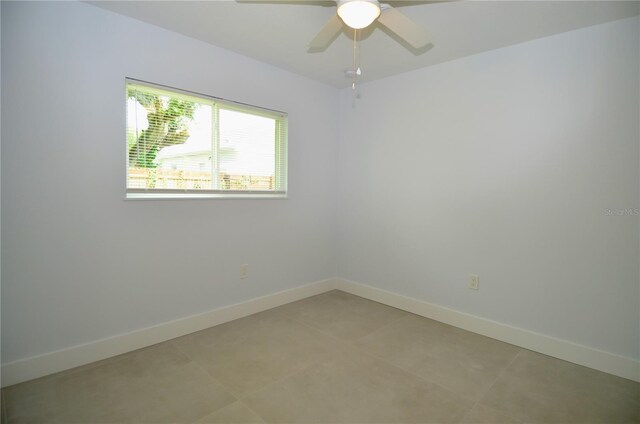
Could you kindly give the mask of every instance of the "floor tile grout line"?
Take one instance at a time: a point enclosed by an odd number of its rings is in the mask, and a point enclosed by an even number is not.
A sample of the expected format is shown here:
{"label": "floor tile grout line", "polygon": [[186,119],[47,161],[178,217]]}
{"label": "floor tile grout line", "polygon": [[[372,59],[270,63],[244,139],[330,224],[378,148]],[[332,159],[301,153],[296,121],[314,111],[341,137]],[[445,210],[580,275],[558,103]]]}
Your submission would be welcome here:
{"label": "floor tile grout line", "polygon": [[[278,383],[305,371],[309,368],[322,362],[329,362],[337,358],[330,358],[325,361],[321,359],[288,374],[255,390],[241,394],[229,388],[214,377],[195,360],[188,355],[183,349],[176,345],[175,347],[180,350],[183,354],[193,362],[213,381],[220,385],[234,397],[236,401],[242,403],[264,421],[267,422],[262,416],[251,408],[249,406],[245,401],[247,397],[259,392]],[[277,310],[276,312],[295,322],[311,329],[319,332],[324,335],[321,331],[313,327],[308,326]],[[344,343],[343,341],[330,336],[339,342]],[[213,411],[209,414],[217,412]]]}
{"label": "floor tile grout line", "polygon": [[[436,382],[430,380],[398,365],[392,363],[383,358],[376,355],[372,353],[368,352],[363,349],[353,345],[353,343],[349,343],[350,347],[360,353],[373,359],[378,360],[382,362],[390,367],[414,377],[423,382],[437,387],[449,393],[455,397],[460,399],[467,400],[473,403],[474,401],[465,396],[454,391]],[[469,412],[475,405],[475,402],[473,405],[467,412],[466,416]]]}
{"label": "floor tile grout line", "polygon": [[3,391],[19,385],[31,383],[35,381],[44,381],[55,380],[82,372],[93,370],[113,363],[117,363],[125,359],[130,355],[155,348],[162,344],[170,342],[175,339],[171,339],[145,346],[115,355],[66,369],[11,385],[3,388]]}
{"label": "floor tile grout line", "polygon": [[179,346],[173,343],[170,343],[186,357],[197,366],[198,369],[202,372],[213,382],[217,384],[234,397],[236,401],[239,399],[238,394],[234,391],[230,389],[225,385],[223,384],[217,379],[210,374],[199,362],[194,359],[183,349]]}
{"label": "floor tile grout line", "polygon": [[261,415],[256,411],[249,405],[241,399],[240,399],[236,401],[240,403],[243,405],[257,416],[260,418],[263,423],[267,423],[267,420]]}
{"label": "floor tile grout line", "polygon": [[122,360],[127,355],[136,352],[136,351],[149,348],[156,345],[152,345],[120,354],[84,364],[38,377],[8,386],[3,388],[2,391],[24,384],[29,384],[36,381],[45,381],[54,380],[76,374],[80,372],[92,370],[106,365],[111,362],[117,362]]}
{"label": "floor tile grout line", "polygon": [[[325,360],[320,359],[300,369],[286,375],[257,389],[239,396],[238,400],[243,401],[248,397],[260,392],[268,388],[292,377],[307,370],[312,367],[321,363],[325,363],[339,360],[339,358],[331,356]],[[278,313],[298,324],[331,339],[337,343],[349,347],[353,348],[350,342],[339,338],[320,329],[312,325],[302,321],[282,311],[275,311]]]}
{"label": "floor tile grout line", "polygon": [[[9,386],[3,388],[2,392],[7,389],[20,384],[28,383],[39,380],[53,380],[71,375],[80,372],[92,370],[112,363],[116,363],[124,359],[129,355],[148,350],[153,349],[163,344],[170,344],[180,350],[180,353],[184,354],[187,358],[194,362],[187,354],[174,343],[175,340],[197,333],[226,324],[227,323],[221,323],[197,331],[146,346],[135,349],[102,359],[84,364],[74,367],[49,374]],[[269,309],[251,314],[244,317],[237,318],[229,322],[235,321],[277,308],[279,307],[275,307]],[[301,300],[305,300],[315,296],[313,296]]]}
{"label": "floor tile grout line", "polygon": [[326,360],[319,360],[305,366],[300,369],[287,374],[278,379],[271,382],[255,390],[247,392],[239,397],[238,400],[244,403],[247,398],[263,391],[267,389],[272,387],[277,384],[304,372],[310,368],[319,364],[324,363],[331,362],[336,360],[336,358],[330,358]]}
{"label": "floor tile grout line", "polygon": [[[346,341],[326,332],[322,329],[317,327],[312,324],[303,321],[298,318],[291,315],[285,311],[274,311],[280,314],[289,319],[307,328],[311,329],[320,333],[338,342],[345,343]],[[330,291],[325,293],[300,300],[305,301],[314,297],[323,295],[332,291]],[[293,302],[281,306],[285,306],[297,302]],[[325,298],[322,302],[323,303],[327,302]]]}
{"label": "floor tile grout line", "polygon": [[[276,311],[279,313],[294,321],[307,327],[313,329],[322,333],[322,334],[332,338],[338,341],[346,343],[351,343],[360,340],[389,325],[393,323],[402,319],[407,318],[413,314],[409,312],[401,310],[397,308],[390,307],[390,308],[397,309],[403,312],[407,313],[407,315],[400,316],[392,319],[388,322],[357,338],[351,341],[348,341],[337,337],[327,332],[322,329],[317,327],[312,324],[305,322],[291,315],[285,311]],[[357,297],[358,297],[364,300],[369,300],[356,295],[351,295]],[[374,301],[370,301],[385,306],[389,306]],[[303,301],[311,298],[307,298],[302,300]],[[323,302],[327,302],[324,299]]]}
{"label": "floor tile grout line", "polygon": [[464,399],[469,401],[474,402],[473,400],[464,395],[458,393],[451,389],[429,379],[425,377],[415,373],[405,368],[398,365],[392,363],[387,360],[372,353],[366,351],[356,346],[352,346],[352,348],[367,356],[380,361],[396,369],[406,373],[428,384],[433,385],[450,393],[456,397]]}
{"label": "floor tile grout line", "polygon": [[[520,347],[516,355],[512,359],[504,368],[498,375],[494,381],[485,391],[473,405],[465,415],[461,419],[459,422],[462,422],[471,412],[486,396],[500,379],[511,365],[513,364],[523,351]],[[499,410],[500,413],[510,417],[509,414],[505,414],[503,411]]]}
{"label": "floor tile grout line", "polygon": [[[80,370],[72,371],[54,377],[54,379],[61,378],[77,372],[84,372],[119,363],[130,354],[153,349],[168,344],[171,351],[195,364],[194,375],[204,372],[211,381],[218,385],[235,400],[208,413],[199,419],[218,412],[223,409],[235,403],[240,403],[255,414],[259,418],[264,421],[263,417],[251,408],[247,403],[247,397],[265,390],[272,390],[277,385],[300,374],[307,373],[314,367],[322,367],[340,362],[358,361],[359,356],[373,358],[381,363],[426,382],[432,386],[439,387],[454,395],[456,399],[452,401],[452,405],[466,404],[470,405],[469,409],[460,408],[461,417],[457,422],[467,419],[473,409],[479,406],[495,410],[506,417],[510,417],[510,413],[503,412],[500,408],[481,403],[486,399],[490,398],[489,393],[504,379],[508,381],[509,375],[508,369],[517,368],[514,364],[520,356],[526,355],[527,350],[519,347],[510,361],[498,372],[493,380],[487,378],[489,384],[486,389],[478,391],[479,398],[475,400],[469,398],[417,374],[376,355],[368,351],[364,339],[370,336],[375,336],[378,332],[395,323],[400,323],[392,329],[408,324],[402,321],[418,318],[438,322],[429,318],[410,313],[397,317],[391,317],[389,322],[384,324],[361,337],[350,339],[342,339],[327,333],[322,330],[295,318],[282,311],[272,309],[279,322],[289,321],[292,328],[297,325],[299,334],[296,338],[318,353],[319,358],[315,358],[308,364],[274,381],[252,391],[248,391],[244,394],[239,394],[224,385],[206,369],[207,362],[200,359],[195,361],[191,356],[198,357],[198,351],[194,350],[189,354],[189,345],[180,341],[169,340],[119,355],[118,358],[107,358],[104,363]],[[1,390],[0,396],[2,418],[8,421],[6,398],[11,396],[11,391]],[[255,320],[249,325],[254,326],[259,325],[260,320]],[[330,300],[326,299],[317,304],[323,304]],[[242,336],[241,340],[252,340]],[[487,337],[476,333],[469,332],[483,337]],[[252,314],[257,315],[265,311]],[[210,367],[215,371],[217,367]],[[217,327],[212,325],[209,329]],[[308,331],[304,332],[305,327]]]}
{"label": "floor tile grout line", "polygon": [[[164,343],[168,343],[177,348],[191,361],[196,362],[191,358],[181,349],[172,342],[180,336],[176,338],[157,343],[127,352],[85,364],[65,370],[43,376],[23,383],[28,383],[32,381],[43,379],[52,379],[53,380],[77,373],[78,372],[89,370],[106,365],[111,362],[117,362],[126,358],[127,355],[137,352],[153,348]],[[321,329],[301,321],[283,311],[274,311],[277,313],[315,330],[338,341],[347,342],[325,332]],[[267,311],[277,309],[282,306],[311,299],[315,297],[321,297],[333,291],[340,291],[365,300],[370,301],[370,300],[338,289],[334,289],[329,291],[292,302],[266,310]],[[406,317],[398,317],[378,328],[359,338],[362,338],[395,321]],[[218,324],[199,331],[201,331],[216,327],[222,324]],[[372,301],[370,302],[378,303],[384,306],[389,306],[378,302]],[[248,316],[255,315],[265,311],[262,311]],[[4,401],[0,412],[4,409]],[[184,336],[187,336],[194,333],[190,333]],[[327,301],[325,298],[323,302]]]}
{"label": "floor tile grout line", "polygon": [[[518,352],[500,372],[494,381],[480,397],[475,401],[459,393],[452,389],[435,382],[404,367],[395,364],[379,356],[367,351],[362,348],[355,345],[355,343],[362,340],[366,335],[350,343],[352,348],[368,356],[381,361],[395,368],[403,371],[429,384],[432,384],[452,394],[457,397],[471,401],[473,405],[461,419],[461,422],[484,397],[506,370],[522,352],[522,348],[518,348]],[[401,317],[397,318],[373,331],[367,335],[370,335],[386,327],[395,322],[413,317],[424,318],[422,319],[432,320],[432,319],[408,312],[408,316]]]}
{"label": "floor tile grout line", "polygon": [[323,335],[328,337],[336,341],[343,343],[347,343],[348,342],[335,336],[329,333],[324,331],[324,330],[313,325],[300,320],[299,319],[287,314],[284,312],[279,312],[282,314],[286,316],[286,318],[290,319],[296,323],[301,325],[307,328],[318,332]]}
{"label": "floor tile grout line", "polygon": [[[205,373],[209,378],[223,387],[234,397],[236,402],[240,402],[259,417],[263,422],[267,422],[264,417],[248,405],[245,399],[250,396],[260,392],[265,389],[305,371],[309,368],[324,361],[322,360],[316,361],[300,369],[290,373],[255,390],[242,394],[230,389],[214,377],[195,360],[190,357],[183,349],[178,346],[174,346],[179,349]],[[290,319],[296,323],[300,324],[313,330],[325,334],[313,327],[308,326],[291,317],[283,312],[279,311],[273,311],[276,313],[281,315],[285,318]],[[219,409],[210,413],[210,414],[214,413],[222,408]],[[330,357],[329,361],[335,359]],[[343,342],[341,340],[335,339],[338,341]]]}
{"label": "floor tile grout line", "polygon": [[367,334],[359,338],[352,341],[346,341],[337,337],[327,333],[320,329],[287,314],[279,311],[279,312],[298,323],[333,339],[338,342],[345,344],[350,348],[355,350],[359,353],[380,361],[396,369],[404,372],[422,381],[436,386],[448,392],[457,397],[474,402],[473,400],[450,389],[402,367],[392,363],[385,359],[356,346],[355,343],[383,328],[395,322],[397,322],[403,319],[408,319],[416,316],[420,318],[425,318],[414,314],[407,312],[408,315],[398,317]]}
{"label": "floor tile grout line", "polygon": [[359,341],[361,340],[386,327],[390,326],[391,324],[395,323],[404,319],[409,319],[413,314],[410,313],[410,312],[402,311],[407,313],[407,315],[405,315],[394,318],[390,321],[377,328],[366,334],[352,341],[355,342]]}
{"label": "floor tile grout line", "polygon": [[[311,325],[301,321],[291,316],[286,316],[300,324],[331,338],[340,343],[345,344],[350,348],[361,354],[365,355],[371,358],[382,362],[391,367],[406,373],[422,381],[436,386],[448,392],[457,397],[473,402],[473,400],[450,389],[439,384],[402,367],[392,363],[385,359],[363,349],[354,344],[366,336],[361,337],[352,341],[345,341],[323,331]],[[409,318],[416,315],[408,312],[409,315],[395,318],[390,322],[380,327],[368,334],[368,336],[394,322]],[[285,316],[285,312],[280,312]],[[336,358],[334,359],[338,360],[341,358]]]}
{"label": "floor tile grout line", "polygon": [[[473,402],[472,406],[462,418],[461,420],[465,418],[471,411],[485,396],[500,378],[507,369],[515,360],[519,356],[523,349],[518,347],[518,351],[512,359],[500,372],[496,378],[478,399],[474,400],[464,395],[460,394],[456,391],[439,383],[433,381],[408,369],[393,363],[384,358],[367,351],[362,348],[354,345],[359,341],[401,320],[414,318],[430,320],[440,323],[439,321],[410,312],[399,309],[399,310],[407,313],[407,315],[397,317],[366,334],[358,338],[351,341],[346,341],[337,337],[327,333],[311,324],[302,321],[290,315],[283,311],[280,313],[297,322],[309,328],[317,331],[335,340],[346,344],[351,348],[363,354],[380,361],[399,370],[403,371],[429,384],[432,384],[456,396]],[[490,339],[500,342],[501,341],[488,337]],[[441,324],[449,326],[449,324],[441,323]],[[487,337],[479,334],[478,335],[482,337]],[[361,297],[356,295],[352,296]]]}
{"label": "floor tile grout line", "polygon": [[202,366],[195,360],[185,351],[181,348],[172,342],[168,341],[172,346],[182,354],[190,361],[195,364],[198,369],[202,372],[213,382],[223,389],[234,398],[234,402],[223,406],[208,413],[196,419],[196,420],[205,417],[218,411],[225,407],[230,405],[235,402],[239,401],[238,395],[235,391],[231,390],[225,385],[215,378]]}
{"label": "floor tile grout line", "polygon": [[[286,375],[279,379],[269,383],[256,390],[240,395],[238,400],[243,401],[248,397],[253,395],[294,376],[303,372],[316,365],[333,361],[340,359],[338,358],[329,356],[326,360],[320,359],[300,369]],[[312,325],[302,321],[288,314],[284,311],[274,311],[279,314],[280,314],[298,324],[331,339],[337,343],[351,348],[350,342],[339,338],[320,329]],[[324,295],[322,294],[317,296]]]}
{"label": "floor tile grout line", "polygon": [[[257,389],[246,393],[240,393],[228,387],[213,376],[194,359],[189,356],[180,346],[173,344],[178,349],[188,358],[193,362],[212,380],[223,387],[231,394],[233,395],[236,400],[241,402],[246,405],[246,402],[243,402],[247,397],[263,390],[264,388],[269,387],[297,374],[323,361],[321,359],[310,364],[300,369],[287,374],[284,376]],[[319,329],[311,326],[298,320],[282,311],[277,311],[278,306],[268,310],[284,318],[292,321],[297,324],[329,337],[340,343],[344,343],[344,341],[333,336],[325,333]],[[264,311],[249,315],[250,316],[265,312]],[[324,293],[310,297],[322,296]],[[264,420],[260,415],[256,413],[260,418]],[[336,358],[331,358],[328,360],[333,360]],[[310,298],[300,300],[303,301]],[[217,326],[212,326],[211,329]]]}
{"label": "floor tile grout line", "polygon": [[498,375],[492,384],[489,386],[478,400],[478,402],[482,401],[484,398],[498,381],[502,378],[505,373],[509,368],[517,359],[522,353],[524,349],[520,348],[519,347],[518,351],[511,361],[510,361]]}
{"label": "floor tile grout line", "polygon": [[[382,329],[391,324],[404,319],[409,319],[416,316],[420,318],[430,319],[409,313],[409,315],[396,318],[373,331],[365,336],[359,338],[352,341],[346,341],[342,340],[318,330],[324,334],[348,345],[348,347],[360,353],[369,357],[380,361],[394,368],[407,373],[429,384],[432,384],[458,397],[474,402],[473,400],[463,395],[458,393],[451,389],[433,381],[408,369],[393,363],[382,357],[368,351],[356,345],[356,343],[371,334]],[[306,323],[300,323],[306,326]]]}
{"label": "floor tile grout line", "polygon": [[[345,340],[341,339],[318,328],[312,325],[299,320],[293,317],[286,315],[291,319],[300,324],[312,330],[316,331],[325,336],[332,339],[337,342],[344,345],[348,348],[353,349],[360,353],[368,356],[371,358],[378,360],[407,372],[418,377],[421,377],[414,374],[409,371],[395,365],[389,362],[385,359],[364,350],[356,346],[355,343],[360,340],[367,336],[363,336],[357,339],[350,341]],[[366,335],[372,334],[387,325],[386,324]],[[406,316],[394,319],[393,322],[399,321],[401,319],[407,318]]]}

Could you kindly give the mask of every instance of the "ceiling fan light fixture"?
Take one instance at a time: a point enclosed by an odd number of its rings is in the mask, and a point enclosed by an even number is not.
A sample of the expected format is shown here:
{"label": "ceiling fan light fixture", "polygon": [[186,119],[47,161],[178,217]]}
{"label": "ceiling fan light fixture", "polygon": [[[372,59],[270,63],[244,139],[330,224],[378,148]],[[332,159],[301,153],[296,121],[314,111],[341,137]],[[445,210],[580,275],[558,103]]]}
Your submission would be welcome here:
{"label": "ceiling fan light fixture", "polygon": [[337,14],[344,22],[348,26],[355,29],[361,29],[370,25],[380,14],[380,7],[377,0],[340,0],[338,4]]}

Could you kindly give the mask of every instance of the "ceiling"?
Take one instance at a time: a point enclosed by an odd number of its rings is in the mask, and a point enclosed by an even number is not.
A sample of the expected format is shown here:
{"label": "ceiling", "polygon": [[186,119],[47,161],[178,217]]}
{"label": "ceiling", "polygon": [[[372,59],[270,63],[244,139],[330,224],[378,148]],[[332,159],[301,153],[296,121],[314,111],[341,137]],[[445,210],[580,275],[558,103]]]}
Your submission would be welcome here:
{"label": "ceiling", "polygon": [[[401,8],[402,12],[432,33],[434,38],[433,45],[418,51],[409,49],[386,31],[375,24],[363,32],[360,47],[362,74],[361,81],[369,81],[474,54],[554,34],[640,14],[640,2],[594,1],[466,1],[431,3],[408,1]],[[91,4],[186,35],[337,87],[346,87],[352,82],[344,76],[344,70],[351,68],[353,43],[350,32],[345,30],[324,52],[307,53],[307,44],[335,12],[335,6],[323,6],[292,0],[274,4],[229,1],[96,1]]]}

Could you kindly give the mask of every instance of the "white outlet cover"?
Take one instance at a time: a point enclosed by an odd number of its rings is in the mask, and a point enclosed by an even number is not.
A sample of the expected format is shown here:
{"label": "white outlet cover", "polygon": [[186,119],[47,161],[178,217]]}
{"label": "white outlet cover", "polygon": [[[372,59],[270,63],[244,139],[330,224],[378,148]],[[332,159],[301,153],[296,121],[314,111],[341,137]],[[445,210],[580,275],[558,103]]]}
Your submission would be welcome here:
{"label": "white outlet cover", "polygon": [[469,274],[468,287],[469,289],[478,290],[479,288],[479,276],[474,274]]}
{"label": "white outlet cover", "polygon": [[249,272],[249,266],[248,264],[244,264],[240,266],[240,277],[241,279],[245,279],[248,278]]}

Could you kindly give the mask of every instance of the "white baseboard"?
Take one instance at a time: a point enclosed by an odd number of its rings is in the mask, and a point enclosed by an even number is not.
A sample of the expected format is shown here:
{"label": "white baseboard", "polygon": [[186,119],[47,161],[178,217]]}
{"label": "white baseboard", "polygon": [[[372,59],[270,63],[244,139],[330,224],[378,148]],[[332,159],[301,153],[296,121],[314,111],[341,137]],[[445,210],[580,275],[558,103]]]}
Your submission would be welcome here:
{"label": "white baseboard", "polygon": [[1,381],[2,387],[8,386],[118,355],[149,346],[194,332],[305,298],[331,290],[336,287],[336,279],[327,279],[221,308],[112,337],[4,364],[1,368]]}
{"label": "white baseboard", "polygon": [[336,288],[355,295],[464,329],[537,352],[635,381],[640,381],[640,361],[548,336],[465,313],[419,300],[407,297],[363,284],[343,279],[336,279]]}
{"label": "white baseboard", "polygon": [[341,279],[327,279],[221,308],[93,342],[4,364],[1,368],[1,386],[5,387],[132,351],[279,306],[331,290],[337,289],[422,316],[531,350],[632,380],[640,381],[640,361],[508,325],[401,295],[363,284]]}

